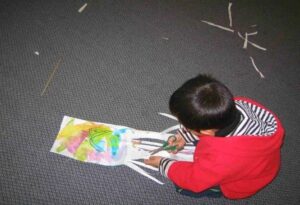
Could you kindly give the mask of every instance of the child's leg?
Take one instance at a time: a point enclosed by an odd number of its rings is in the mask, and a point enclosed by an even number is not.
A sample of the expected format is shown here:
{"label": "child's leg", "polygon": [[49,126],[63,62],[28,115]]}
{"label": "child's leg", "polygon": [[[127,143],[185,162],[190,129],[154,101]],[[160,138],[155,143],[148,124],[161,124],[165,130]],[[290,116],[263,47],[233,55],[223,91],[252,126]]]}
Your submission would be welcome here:
{"label": "child's leg", "polygon": [[176,192],[177,192],[183,195],[192,197],[197,198],[205,197],[214,198],[218,198],[223,196],[221,190],[220,191],[219,187],[215,187],[198,193],[187,190],[181,188],[176,185],[175,186]]}

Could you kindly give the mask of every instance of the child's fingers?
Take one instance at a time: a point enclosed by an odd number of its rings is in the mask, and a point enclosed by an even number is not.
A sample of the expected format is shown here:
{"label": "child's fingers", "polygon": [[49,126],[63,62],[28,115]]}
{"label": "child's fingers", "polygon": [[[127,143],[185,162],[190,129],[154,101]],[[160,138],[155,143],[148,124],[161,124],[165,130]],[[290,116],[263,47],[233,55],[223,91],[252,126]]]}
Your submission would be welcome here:
{"label": "child's fingers", "polygon": [[178,148],[177,151],[178,152],[184,149],[184,146],[182,146]]}
{"label": "child's fingers", "polygon": [[168,150],[167,149],[168,153],[176,154],[180,151],[183,150],[185,143],[183,143],[183,139],[182,139],[180,134],[175,134],[177,135],[173,135],[169,137],[167,141],[170,147],[171,146],[176,146],[176,150]]}
{"label": "child's fingers", "polygon": [[144,159],[144,163],[148,165],[151,165],[152,160],[153,160],[152,156],[151,155],[149,159]]}
{"label": "child's fingers", "polygon": [[169,145],[173,145],[176,140],[177,139],[175,135],[173,135],[169,137],[168,140],[167,140]]}
{"label": "child's fingers", "polygon": [[157,156],[150,156],[149,159],[144,159],[144,163],[148,165],[155,166],[153,167],[158,167],[160,163],[161,157]]}

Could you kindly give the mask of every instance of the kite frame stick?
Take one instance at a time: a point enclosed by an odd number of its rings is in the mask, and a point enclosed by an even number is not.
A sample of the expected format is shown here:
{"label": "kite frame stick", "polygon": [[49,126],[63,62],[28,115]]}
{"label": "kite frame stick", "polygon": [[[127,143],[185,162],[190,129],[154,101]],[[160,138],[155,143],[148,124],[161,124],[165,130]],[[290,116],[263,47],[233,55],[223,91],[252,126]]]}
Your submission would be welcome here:
{"label": "kite frame stick", "polygon": [[159,184],[163,185],[164,183],[155,178],[150,175],[149,174],[149,173],[145,171],[136,165],[130,162],[126,162],[128,163],[125,163],[125,165],[141,174],[142,175],[143,175],[156,182]]}

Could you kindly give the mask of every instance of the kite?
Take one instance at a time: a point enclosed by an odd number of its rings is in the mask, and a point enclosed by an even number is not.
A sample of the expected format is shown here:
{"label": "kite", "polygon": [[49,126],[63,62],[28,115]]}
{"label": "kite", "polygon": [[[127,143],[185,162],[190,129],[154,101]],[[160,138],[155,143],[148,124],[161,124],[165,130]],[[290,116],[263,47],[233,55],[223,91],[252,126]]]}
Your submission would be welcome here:
{"label": "kite", "polygon": [[[145,176],[160,184],[164,184],[141,168],[142,167],[158,171],[158,169],[145,164],[139,160],[148,158],[153,150],[161,146],[165,140],[173,134],[169,133],[179,128],[179,125],[173,126],[161,132],[156,132],[140,130],[118,125],[88,121],[66,116],[64,116],[59,132],[51,149],[51,152],[63,155],[70,158],[84,162],[93,163],[106,166],[112,166],[125,165]],[[192,161],[195,147],[187,145],[184,150],[181,151],[175,155],[164,151],[160,152],[158,155],[179,160]],[[164,113],[159,113],[162,115],[173,119],[177,119],[175,117]]]}

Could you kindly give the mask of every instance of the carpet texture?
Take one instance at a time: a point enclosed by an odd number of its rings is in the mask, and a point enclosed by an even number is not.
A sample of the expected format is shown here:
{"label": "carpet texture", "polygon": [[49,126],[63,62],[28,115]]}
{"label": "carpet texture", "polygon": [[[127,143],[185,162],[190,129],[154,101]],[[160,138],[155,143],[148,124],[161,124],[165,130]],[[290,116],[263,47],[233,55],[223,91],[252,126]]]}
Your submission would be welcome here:
{"label": "carpet texture", "polygon": [[[299,70],[299,1],[245,1],[232,1],[233,33],[205,24],[201,20],[209,21],[229,28],[228,11],[228,1],[215,0],[189,1],[176,0],[160,1],[64,0],[43,1],[33,0],[28,1],[2,0],[0,8],[0,164],[0,204],[215,204],[284,204],[295,205],[300,203],[299,190],[300,147],[299,126],[300,77]],[[224,199],[194,199],[176,194],[172,183],[155,172],[150,171],[152,175],[165,182],[163,186],[159,185],[124,166],[108,167],[78,162],[49,152],[57,134],[63,116],[68,115],[83,119],[122,125],[145,130],[160,131],[172,125],[173,121],[159,116],[157,112],[168,112],[168,100],[171,93],[185,81],[199,73],[210,73],[228,86],[234,94],[254,98],[278,114],[286,130],[285,142],[282,151],[282,166],[278,177],[267,187],[251,198],[235,201]],[[237,35],[238,30],[242,34],[258,31],[257,35],[249,36],[249,40],[268,49],[264,51],[250,45],[243,50],[244,41]],[[62,58],[45,92],[41,94],[56,64]],[[250,56],[255,60],[255,64],[265,77],[261,79],[251,63]],[[89,3],[81,14],[77,10],[85,3]]]}

